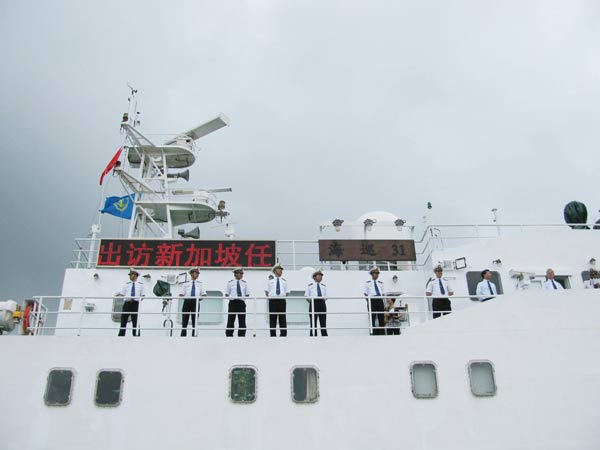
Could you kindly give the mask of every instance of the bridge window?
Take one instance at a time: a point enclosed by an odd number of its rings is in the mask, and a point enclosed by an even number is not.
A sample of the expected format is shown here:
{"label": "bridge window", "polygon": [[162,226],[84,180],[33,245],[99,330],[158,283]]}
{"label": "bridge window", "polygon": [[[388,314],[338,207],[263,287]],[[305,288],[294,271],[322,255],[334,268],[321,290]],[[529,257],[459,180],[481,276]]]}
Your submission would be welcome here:
{"label": "bridge window", "polygon": [[74,373],[73,369],[57,369],[59,368],[50,370],[47,379],[47,383],[44,398],[45,404],[48,406],[66,406],[70,404],[73,385]]}
{"label": "bridge window", "polygon": [[255,368],[246,366],[240,366],[238,367],[233,367],[230,371],[230,399],[235,403],[253,403],[256,399],[256,374],[257,372]]}
{"label": "bridge window", "polygon": [[[124,301],[124,297],[118,296],[120,297],[115,297],[113,298],[113,302],[111,318],[113,322],[120,323],[121,319],[121,315],[123,307]],[[131,322],[131,318],[130,316],[128,322]]]}
{"label": "bridge window", "polygon": [[118,370],[102,370],[98,372],[96,384],[95,399],[95,405],[103,407],[115,407],[120,405],[122,397],[122,389],[124,381],[123,373]]}
{"label": "bridge window", "polygon": [[422,399],[429,399],[437,397],[438,393],[438,388],[435,364],[428,362],[416,362],[411,365],[410,370],[411,374],[412,392],[415,398]]}
{"label": "bridge window", "polygon": [[292,398],[294,402],[301,403],[314,403],[318,401],[319,397],[319,378],[317,369],[313,367],[295,367],[292,371]]}
{"label": "bridge window", "polygon": [[[197,322],[200,325],[213,325],[220,324],[224,321],[223,304],[223,294],[221,291],[213,290],[207,290],[207,297],[201,297],[199,303],[199,312]],[[177,316],[177,321],[180,325],[182,322],[182,311],[184,300],[180,297],[178,308],[179,313]]]}
{"label": "bridge window", "polygon": [[[308,326],[309,322],[309,303],[303,298],[296,298],[299,297],[303,297],[306,291],[296,291],[291,291],[286,300],[286,314],[288,329],[290,325],[304,325]],[[264,315],[266,323],[269,323],[269,314]],[[268,313],[268,306],[267,311]]]}
{"label": "bridge window", "polygon": [[[471,300],[480,301],[480,299],[476,296],[477,284],[483,280],[481,276],[481,271],[470,271],[466,273],[466,277],[468,288],[469,295],[471,295]],[[502,281],[499,272],[491,271],[491,282],[494,283],[498,291],[498,294],[503,294]]]}
{"label": "bridge window", "polygon": [[495,382],[493,366],[489,361],[473,361],[469,363],[469,374],[471,389],[474,396],[481,397],[495,396],[497,390]]}

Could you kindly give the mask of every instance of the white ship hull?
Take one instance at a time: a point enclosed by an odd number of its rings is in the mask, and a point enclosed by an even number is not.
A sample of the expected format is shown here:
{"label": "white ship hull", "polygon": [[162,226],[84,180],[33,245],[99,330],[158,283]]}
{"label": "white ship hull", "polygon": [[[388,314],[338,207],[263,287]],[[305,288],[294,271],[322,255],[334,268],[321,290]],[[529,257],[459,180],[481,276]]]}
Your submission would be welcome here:
{"label": "white ship hull", "polygon": [[[407,330],[397,337],[350,336],[323,338],[298,337],[278,338],[154,338],[74,337],[14,338],[2,339],[4,362],[0,394],[8,407],[0,417],[3,450],[46,449],[260,449],[265,450],[296,449],[445,449],[598,449],[600,442],[597,401],[600,396],[600,302],[595,291],[530,291],[515,293]],[[75,373],[71,404],[65,408],[45,406],[43,398],[48,370],[59,367],[72,368]],[[118,408],[101,408],[93,405],[97,371],[102,369],[120,369],[124,375],[122,401]],[[257,398],[253,404],[235,404],[229,400],[229,370],[242,364],[257,368]],[[319,398],[316,403],[300,404],[291,401],[291,369],[298,365],[316,367],[319,374]],[[411,392],[410,364],[427,361],[435,364],[440,395],[432,399],[416,399]],[[475,360],[489,360],[494,366],[497,394],[491,397],[475,397],[469,388],[468,362]]]}

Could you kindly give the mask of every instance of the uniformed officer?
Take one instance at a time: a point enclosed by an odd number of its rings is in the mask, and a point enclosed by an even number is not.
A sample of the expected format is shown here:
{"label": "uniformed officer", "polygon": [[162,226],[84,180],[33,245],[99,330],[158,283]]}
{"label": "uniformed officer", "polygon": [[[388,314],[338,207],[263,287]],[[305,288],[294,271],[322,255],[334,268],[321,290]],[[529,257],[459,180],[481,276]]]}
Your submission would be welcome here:
{"label": "uniformed officer", "polygon": [[563,290],[564,288],[562,284],[555,279],[555,273],[553,269],[552,268],[548,268],[546,272],[546,276],[547,280],[543,283],[543,289],[546,290]]}
{"label": "uniformed officer", "polygon": [[229,281],[226,288],[225,295],[226,297],[230,298],[228,308],[228,319],[227,323],[226,336],[232,337],[234,333],[235,322],[236,314],[238,318],[238,336],[243,337],[246,333],[246,305],[244,298],[250,296],[249,288],[246,281],[242,279],[244,272],[243,268],[239,267],[233,271],[234,279]]}
{"label": "uniformed officer", "polygon": [[385,335],[384,309],[384,304],[383,300],[384,288],[383,282],[378,279],[380,271],[379,271],[378,267],[373,267],[369,272],[372,279],[365,283],[364,294],[367,299],[370,302],[372,335]]}
{"label": "uniformed officer", "polygon": [[454,294],[452,286],[442,277],[443,273],[443,269],[440,265],[434,268],[434,277],[429,279],[426,285],[426,296],[433,297],[432,302],[433,319],[437,318],[443,315],[449,314],[451,310],[451,303],[449,297]]}
{"label": "uniformed officer", "polygon": [[477,284],[476,293],[482,303],[483,302],[493,299],[498,293],[497,287],[491,280],[491,271],[488,269],[486,269],[481,272],[482,281]]}
{"label": "uniformed officer", "polygon": [[590,269],[589,274],[590,278],[584,282],[584,288],[589,289],[596,289],[600,288],[600,280],[599,276],[598,271],[594,269]]}
{"label": "uniformed officer", "polygon": [[184,297],[184,301],[182,311],[182,325],[181,336],[187,336],[187,328],[190,318],[192,323],[192,336],[196,337],[196,332],[195,328],[196,324],[196,319],[199,309],[199,303],[202,299],[199,297],[205,297],[207,293],[202,282],[198,280],[199,274],[199,268],[192,268],[189,272],[191,280],[184,283],[182,292],[179,297]]}
{"label": "uniformed officer", "polygon": [[[326,314],[327,310],[326,306],[327,294],[327,286],[322,283],[323,273],[321,270],[317,270],[312,275],[314,282],[308,284],[305,292],[305,296],[309,304],[310,332],[310,336],[318,336],[317,325],[317,320],[320,322],[321,336],[328,336],[326,325]],[[313,313],[312,307],[314,303],[315,315]]]}
{"label": "uniformed officer", "polygon": [[139,305],[145,295],[143,283],[138,281],[139,273],[136,269],[130,268],[129,273],[128,273],[130,281],[126,283],[116,295],[125,297],[122,310],[120,329],[118,335],[121,336],[126,336],[126,331],[127,323],[130,317],[132,322],[132,332],[134,336],[139,336],[140,333],[137,327],[138,323],[138,317]]}
{"label": "uniformed officer", "polygon": [[287,282],[282,276],[283,268],[279,263],[272,268],[274,276],[269,278],[265,290],[265,294],[268,299],[269,313],[270,336],[276,336],[276,330],[277,322],[279,322],[280,334],[282,337],[287,336],[286,305],[286,296],[290,293]]}

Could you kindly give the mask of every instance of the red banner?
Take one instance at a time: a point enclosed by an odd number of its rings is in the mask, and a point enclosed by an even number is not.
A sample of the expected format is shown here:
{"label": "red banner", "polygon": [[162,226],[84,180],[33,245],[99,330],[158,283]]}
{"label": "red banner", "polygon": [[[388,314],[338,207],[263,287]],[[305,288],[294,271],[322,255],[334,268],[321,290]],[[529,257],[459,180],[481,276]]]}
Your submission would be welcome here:
{"label": "red banner", "polygon": [[272,267],[276,261],[276,241],[188,240],[102,239],[99,247],[97,265],[104,267],[232,267],[238,266],[264,268]]}

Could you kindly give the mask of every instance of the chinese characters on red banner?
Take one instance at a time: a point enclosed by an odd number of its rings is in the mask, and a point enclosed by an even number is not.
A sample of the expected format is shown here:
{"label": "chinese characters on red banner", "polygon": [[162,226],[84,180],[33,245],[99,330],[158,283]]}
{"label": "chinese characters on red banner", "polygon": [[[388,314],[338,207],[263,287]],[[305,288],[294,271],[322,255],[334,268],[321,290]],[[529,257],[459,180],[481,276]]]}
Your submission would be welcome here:
{"label": "chinese characters on red banner", "polygon": [[270,267],[274,265],[276,260],[276,246],[275,241],[232,241],[162,240],[102,239],[100,245],[97,266],[128,267],[231,267],[239,266],[252,267]]}

